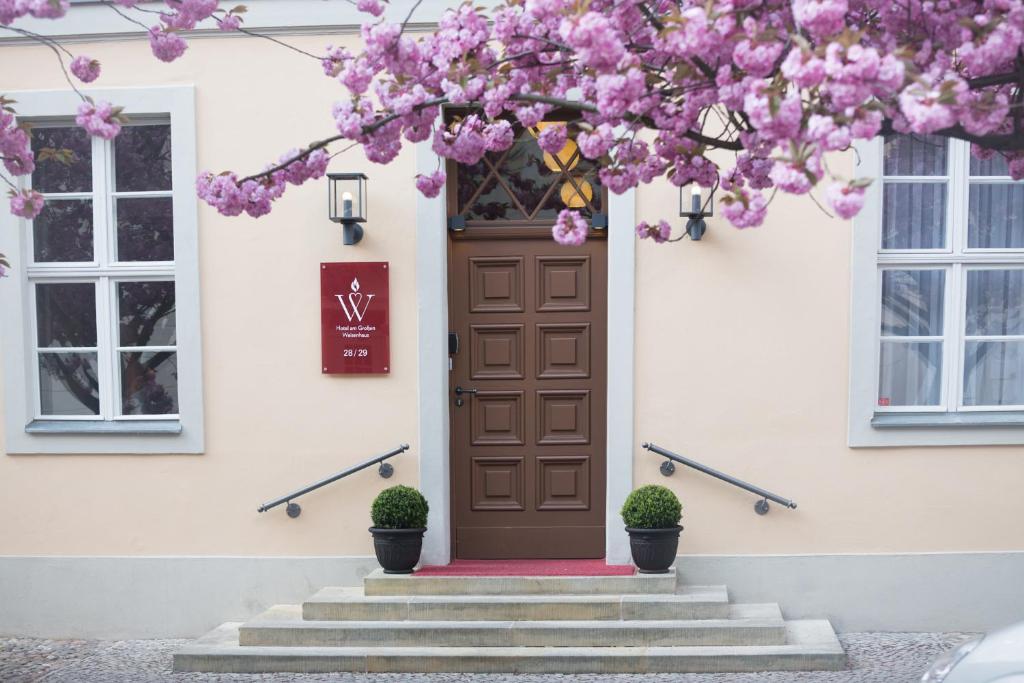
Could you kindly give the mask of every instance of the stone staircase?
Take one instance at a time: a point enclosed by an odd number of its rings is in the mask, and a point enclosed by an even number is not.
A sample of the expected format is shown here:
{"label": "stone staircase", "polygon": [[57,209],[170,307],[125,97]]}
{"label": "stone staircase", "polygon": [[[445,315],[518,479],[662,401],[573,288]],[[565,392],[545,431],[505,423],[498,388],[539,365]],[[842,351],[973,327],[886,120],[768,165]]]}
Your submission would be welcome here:
{"label": "stone staircase", "polygon": [[327,672],[599,673],[732,672],[783,670],[832,670],[845,668],[846,657],[828,620],[784,620],[778,604],[730,604],[725,586],[678,586],[676,574],[590,577],[475,577],[387,575],[378,570],[366,577],[363,588],[324,588],[300,605],[276,605],[246,623],[226,622],[174,655],[174,671],[255,673],[272,672],[320,673]]}

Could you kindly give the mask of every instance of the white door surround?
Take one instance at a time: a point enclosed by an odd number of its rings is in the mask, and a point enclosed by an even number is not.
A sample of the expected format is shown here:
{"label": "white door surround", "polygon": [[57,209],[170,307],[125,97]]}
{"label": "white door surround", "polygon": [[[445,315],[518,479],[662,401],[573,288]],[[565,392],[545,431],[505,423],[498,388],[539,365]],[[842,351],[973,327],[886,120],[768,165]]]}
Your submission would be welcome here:
{"label": "white door surround", "polygon": [[[422,554],[423,564],[447,564],[451,558],[451,532],[449,458],[449,370],[447,342],[448,327],[447,220],[444,193],[433,199],[417,194],[416,247],[416,272],[419,348],[418,357],[418,403],[420,488],[431,505]],[[635,192],[631,190],[621,195],[609,194],[608,303],[606,561],[612,564],[627,564],[630,560],[628,538],[623,530],[618,511],[632,487],[634,434],[635,214]],[[430,174],[440,167],[441,161],[427,142],[417,144],[417,173]]]}

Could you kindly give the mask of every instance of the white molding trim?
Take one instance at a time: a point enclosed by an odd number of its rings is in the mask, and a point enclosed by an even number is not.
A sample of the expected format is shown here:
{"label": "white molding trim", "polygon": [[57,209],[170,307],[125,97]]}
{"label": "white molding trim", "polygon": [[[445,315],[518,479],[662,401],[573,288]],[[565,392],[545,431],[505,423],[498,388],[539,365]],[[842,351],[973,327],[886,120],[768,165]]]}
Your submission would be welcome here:
{"label": "white molding trim", "polygon": [[[417,193],[416,253],[419,349],[418,354],[419,381],[418,406],[420,449],[420,486],[431,507],[422,553],[423,564],[447,564],[451,558],[451,502],[449,460],[450,447],[448,385],[449,379],[449,360],[447,352],[448,319],[447,226],[444,194],[432,200]],[[622,528],[619,510],[632,485],[634,421],[635,221],[635,192],[631,190],[626,193],[609,197],[608,274],[608,355],[606,485],[606,558],[609,563],[628,564],[631,560],[627,537]],[[433,173],[438,167],[439,159],[426,140],[416,145],[417,173]]]}
{"label": "white molding trim", "polygon": [[[194,89],[191,85],[144,88],[88,89],[82,91],[95,99],[116,101],[132,115],[170,115],[173,152],[172,158],[177,344],[179,380],[180,433],[121,434],[101,433],[31,433],[25,429],[34,416],[34,400],[29,373],[35,365],[30,353],[28,297],[25,264],[29,263],[27,222],[0,209],[0,250],[12,260],[12,276],[0,282],[0,321],[4,368],[6,453],[11,454],[196,454],[204,451],[204,427],[198,247],[198,207],[194,184],[196,173],[196,130]],[[7,94],[17,100],[18,117],[73,117],[80,100],[73,91],[16,91]]]}
{"label": "white molding trim", "polygon": [[636,241],[635,233],[636,193],[631,189],[621,195],[609,194],[608,247],[607,379],[606,496],[606,561],[611,564],[631,564],[631,555],[628,539],[619,512],[633,485],[635,385],[635,317]]}
{"label": "white molding trim", "polygon": [[[315,35],[358,34],[362,25],[375,20],[370,15],[358,11],[354,3],[343,0],[248,0],[244,17],[244,28],[265,34],[288,35]],[[53,20],[24,17],[14,22],[13,26],[64,42],[75,42],[149,39],[147,34],[137,25],[128,21],[100,2],[75,2],[63,19]],[[409,24],[410,31],[434,28],[445,10],[458,7],[456,0],[423,0],[416,9]],[[213,20],[207,20],[197,29],[184,33],[189,38],[249,38],[244,33],[220,31]],[[392,0],[385,5],[384,18],[391,22],[403,22],[416,4],[415,0]],[[0,44],[39,44],[31,38],[5,33],[0,36]],[[148,25],[157,23],[155,15],[121,9]],[[137,7],[157,11],[165,9],[163,2],[142,2]]]}
{"label": "white molding trim", "polygon": [[[876,180],[866,190],[864,207],[853,220],[851,260],[850,343],[850,364],[848,416],[848,444],[852,447],[893,447],[991,445],[1024,445],[1024,428],[1005,424],[991,424],[991,418],[977,412],[977,424],[935,425],[923,426],[920,421],[908,417],[905,426],[892,424],[899,414],[886,414],[882,425],[873,425],[876,384],[878,375],[877,348],[879,325],[879,286],[877,252],[882,215],[882,138],[856,142],[857,176]],[[971,419],[967,413],[957,413],[965,422]]]}
{"label": "white molding trim", "polygon": [[[432,200],[416,190],[416,277],[418,320],[418,404],[420,488],[430,504],[427,531],[424,537],[421,560],[424,564],[445,565],[450,561],[451,552],[449,403],[447,399],[449,388],[449,359],[447,349],[448,320],[447,231],[444,192]],[[417,174],[431,174],[439,167],[440,160],[427,141],[416,144]]]}

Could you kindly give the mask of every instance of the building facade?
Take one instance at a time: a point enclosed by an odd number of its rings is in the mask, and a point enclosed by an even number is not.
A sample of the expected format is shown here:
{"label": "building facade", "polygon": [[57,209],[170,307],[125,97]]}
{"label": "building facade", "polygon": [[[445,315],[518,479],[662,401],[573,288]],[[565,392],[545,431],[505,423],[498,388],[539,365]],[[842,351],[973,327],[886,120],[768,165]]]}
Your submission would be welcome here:
{"label": "building facade", "polygon": [[[1024,193],[996,164],[976,162],[960,142],[882,139],[828,159],[832,168],[874,179],[865,209],[852,223],[831,218],[807,199],[778,194],[763,227],[741,231],[714,217],[703,240],[657,245],[634,238],[635,222],[677,215],[680,191],[663,180],[619,196],[576,187],[597,225],[584,248],[560,248],[537,228],[565,196],[566,171],[545,166],[524,130],[517,163],[492,160],[477,169],[450,169],[448,192],[429,200],[414,190],[414,176],[439,168],[429,144],[408,147],[390,166],[372,165],[355,149],[333,158],[330,169],[368,175],[368,217],[362,242],[346,247],[326,208],[326,180],[295,187],[263,219],[224,218],[194,198],[199,170],[256,170],[281,152],[331,133],[330,105],[343,94],[308,57],[255,37],[197,32],[185,57],[169,65],[150,58],[144,37],[101,4],[82,3],[62,22],[25,23],[104,63],[102,86],[84,91],[124,106],[132,123],[112,143],[88,138],[71,123],[76,104],[49,49],[15,37],[0,41],[0,89],[35,126],[35,145],[74,149],[76,162],[31,178],[49,203],[33,224],[0,214],[0,248],[15,266],[0,284],[4,452],[0,462],[0,634],[103,637],[190,636],[325,585],[356,585],[373,566],[368,509],[377,491],[396,482],[419,487],[431,504],[423,561],[442,565],[454,557],[600,557],[626,564],[630,549],[617,511],[629,490],[646,482],[669,485],[685,505],[678,570],[694,583],[728,583],[742,600],[783,600],[793,615],[827,615],[840,630],[967,630],[991,628],[1024,616],[1024,506],[1018,488],[1024,474]],[[372,262],[388,264],[390,361],[386,374],[329,374],[321,366],[321,263]],[[246,25],[316,54],[330,43],[358,50],[358,13],[311,0],[253,1]],[[795,500],[799,507],[755,515],[752,495],[685,467],[666,478],[647,441]],[[303,497],[300,517],[256,506],[405,443],[390,480],[366,470]],[[420,30],[444,10],[441,2],[423,4]]]}

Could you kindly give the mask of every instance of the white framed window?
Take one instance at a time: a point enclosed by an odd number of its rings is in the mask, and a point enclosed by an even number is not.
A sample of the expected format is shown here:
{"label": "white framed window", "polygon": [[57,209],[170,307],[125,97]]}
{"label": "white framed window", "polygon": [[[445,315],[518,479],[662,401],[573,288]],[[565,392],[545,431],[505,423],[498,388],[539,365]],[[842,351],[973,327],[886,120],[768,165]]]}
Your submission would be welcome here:
{"label": "white framed window", "polygon": [[858,146],[858,175],[873,177],[863,211],[854,221],[850,426],[849,439],[852,446],[992,444],[1024,442],[1024,184],[1010,180],[1005,162],[999,157],[984,161],[971,157],[968,143],[932,136],[891,136]]}
{"label": "white framed window", "polygon": [[7,453],[195,453],[203,450],[201,363],[196,225],[194,96],[190,86],[92,92],[92,97],[122,104],[131,120],[111,142],[89,136],[72,122],[77,98],[72,93],[52,92],[15,93],[19,119],[30,122],[38,168],[23,184],[42,193],[47,203],[33,222],[9,216],[0,219],[1,251],[12,256],[13,276],[0,282],[0,303],[3,307]]}

